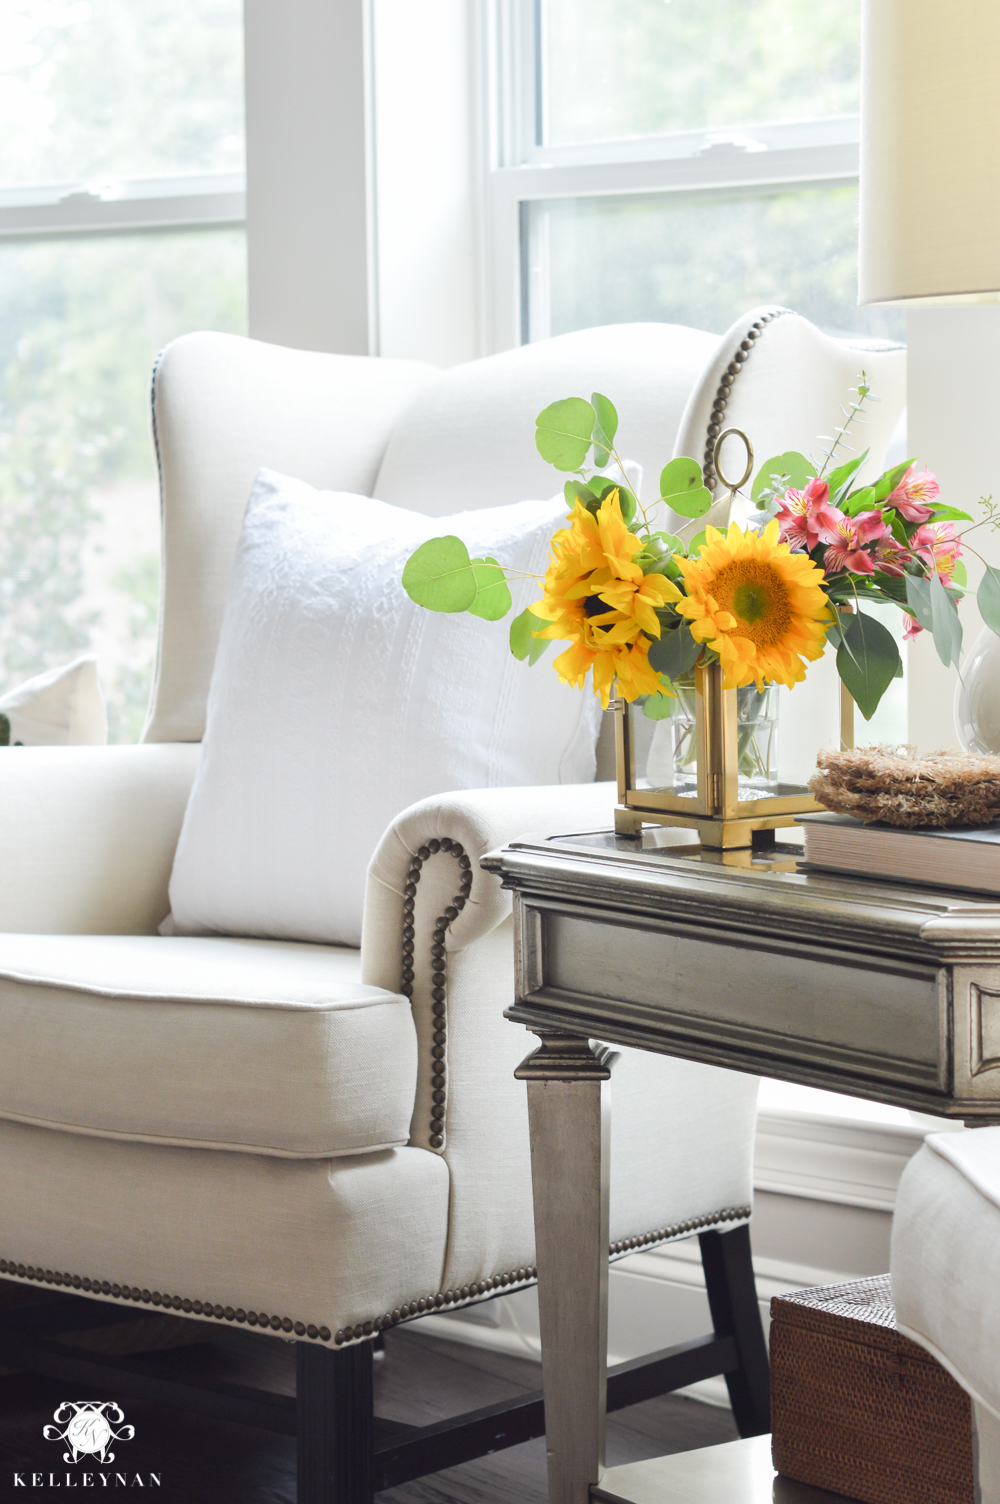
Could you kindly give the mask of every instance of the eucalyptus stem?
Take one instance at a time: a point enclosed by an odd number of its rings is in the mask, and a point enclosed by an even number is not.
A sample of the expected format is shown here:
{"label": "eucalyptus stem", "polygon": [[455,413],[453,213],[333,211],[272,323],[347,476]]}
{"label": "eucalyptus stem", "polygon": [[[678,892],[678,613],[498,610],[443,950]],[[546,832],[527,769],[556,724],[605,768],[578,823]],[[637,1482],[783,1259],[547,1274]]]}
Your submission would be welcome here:
{"label": "eucalyptus stem", "polygon": [[822,478],[831,464],[839,446],[846,441],[846,435],[853,421],[861,416],[864,404],[870,393],[870,388],[867,383],[866,372],[862,370],[861,379],[857,388],[858,396],[858,401],[852,402],[850,413],[846,414],[846,424],[839,429],[839,436],[832,442],[832,448],[828,451],[823,451],[826,456],[826,462],[820,471],[818,478]]}

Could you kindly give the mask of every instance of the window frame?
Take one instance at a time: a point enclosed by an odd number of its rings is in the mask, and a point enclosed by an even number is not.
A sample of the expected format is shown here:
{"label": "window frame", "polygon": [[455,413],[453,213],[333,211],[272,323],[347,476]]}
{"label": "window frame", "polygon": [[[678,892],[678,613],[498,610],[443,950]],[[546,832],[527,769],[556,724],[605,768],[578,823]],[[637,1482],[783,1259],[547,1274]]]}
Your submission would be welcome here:
{"label": "window frame", "polygon": [[490,158],[485,168],[487,289],[486,336],[489,353],[548,336],[544,267],[545,247],[532,235],[530,205],[549,199],[676,194],[685,197],[762,193],[784,188],[851,186],[859,182],[860,116],[846,115],[803,121],[756,123],[561,147],[541,143],[544,78],[542,0],[485,0],[489,45],[481,50],[489,76],[480,80],[480,97],[495,114],[483,137],[491,142]]}
{"label": "window frame", "polygon": [[246,215],[246,181],[244,173],[210,173],[195,175],[122,179],[114,181],[24,185],[0,190],[0,241],[122,234],[170,230],[205,229],[245,225]]}

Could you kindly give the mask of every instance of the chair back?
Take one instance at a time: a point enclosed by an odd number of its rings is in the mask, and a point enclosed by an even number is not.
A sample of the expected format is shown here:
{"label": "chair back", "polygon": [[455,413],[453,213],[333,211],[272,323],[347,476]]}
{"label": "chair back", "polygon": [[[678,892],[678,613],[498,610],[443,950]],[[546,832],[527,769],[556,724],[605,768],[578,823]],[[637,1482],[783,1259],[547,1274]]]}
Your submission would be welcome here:
{"label": "chair back", "polygon": [[324,488],[370,494],[393,427],[421,387],[438,379],[437,369],[419,363],[297,351],[231,335],[199,332],[181,337],[163,350],[152,376],[152,418],[160,480],[162,527],[161,597],[157,670],[143,741],[200,741],[204,730],[206,701],[232,563],[251,486],[258,470],[265,466]]}
{"label": "chair back", "polygon": [[[417,362],[297,351],[231,335],[197,333],[182,337],[165,349],[153,374],[152,409],[161,485],[163,566],[158,664],[145,741],[199,741],[204,731],[206,701],[231,566],[253,477],[262,465],[328,489],[365,494],[433,516],[554,494],[563,479],[539,458],[533,443],[534,417],[556,399],[602,391],[617,405],[621,421],[616,448],[644,468],[643,500],[655,500],[660,466],[675,451],[703,459],[720,417],[752,434],[759,460],[786,448],[815,449],[815,434],[829,432],[863,363],[882,399],[865,434],[872,445],[871,466],[880,463],[903,401],[905,354],[901,347],[857,348],[832,339],[796,315],[757,309],[722,337],[672,324],[617,325],[571,333],[440,372]],[[745,334],[756,322],[763,332],[751,342]]]}

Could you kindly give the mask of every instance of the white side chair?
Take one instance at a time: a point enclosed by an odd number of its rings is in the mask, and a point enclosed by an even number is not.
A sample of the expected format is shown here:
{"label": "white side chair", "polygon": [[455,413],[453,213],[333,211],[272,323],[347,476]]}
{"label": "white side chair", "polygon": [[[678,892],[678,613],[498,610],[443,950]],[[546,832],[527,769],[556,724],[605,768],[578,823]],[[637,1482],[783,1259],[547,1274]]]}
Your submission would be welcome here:
{"label": "white side chair", "polygon": [[1000,1245],[1000,1126],[930,1136],[908,1165],[900,1182],[894,1219],[891,1252],[892,1291],[899,1331],[931,1353],[969,1394],[972,1400],[977,1504],[1000,1504],[1000,1291],[997,1279],[997,1250]]}
{"label": "white side chair", "polygon": [[[36,1336],[157,1309],[217,1328],[242,1327],[297,1342],[298,1402],[189,1393],[179,1382],[145,1379],[145,1393],[298,1433],[300,1504],[367,1504],[375,1490],[541,1433],[541,1401],[421,1434],[373,1441],[371,1339],[385,1328],[531,1284],[535,1273],[524,1087],[511,1074],[532,1042],[502,1015],[513,993],[510,903],[478,859],[524,830],[589,828],[610,821],[610,785],[452,792],[406,809],[386,833],[369,867],[362,949],[248,938],[161,936],[171,863],[197,761],[227,582],[248,492],[260,466],[436,515],[552,493],[553,478],[531,447],[534,414],[555,397],[604,390],[621,410],[620,450],[654,478],[674,444],[701,456],[728,404],[768,452],[813,442],[856,374],[860,358],[795,316],[752,314],[724,339],[676,326],[641,325],[584,331],[442,373],[414,363],[303,353],[223,335],[191,334],[167,348],[154,375],[153,412],[163,503],[164,565],[158,672],[144,743],[131,747],[17,749],[0,756],[5,836],[0,903],[0,1277],[54,1290],[51,1306],[0,1320],[0,1361],[77,1377],[81,1359],[31,1345]],[[768,1429],[767,1369],[750,1261],[755,1078],[627,1051],[614,1076],[611,1256],[700,1233],[716,1335],[732,1338],[724,1368],[741,1433]],[[718,1372],[686,1352],[612,1386],[612,1407]],[[872,464],[880,460],[902,399],[902,353],[865,352],[883,391]],[[109,1390],[126,1397],[125,1378],[107,1364],[95,1372]]]}

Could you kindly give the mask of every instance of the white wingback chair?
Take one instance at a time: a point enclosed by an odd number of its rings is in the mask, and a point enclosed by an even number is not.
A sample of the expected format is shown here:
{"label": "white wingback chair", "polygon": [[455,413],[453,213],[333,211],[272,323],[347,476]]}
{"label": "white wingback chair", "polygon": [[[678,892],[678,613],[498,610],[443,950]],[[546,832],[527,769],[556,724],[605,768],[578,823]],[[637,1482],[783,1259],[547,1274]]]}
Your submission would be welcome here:
{"label": "white wingback chair", "polygon": [[[196,765],[228,577],[249,489],[260,466],[436,515],[552,493],[554,477],[532,449],[533,416],[552,399],[601,389],[619,405],[619,450],[655,479],[672,448],[702,456],[724,417],[752,431],[761,458],[825,433],[863,362],[884,399],[870,434],[877,463],[902,402],[902,352],[846,349],[794,315],[753,312],[723,339],[677,326],[623,325],[565,336],[441,373],[419,363],[304,353],[220,334],[189,334],[166,349],[153,376],[153,418],[162,489],[164,566],[157,684],[140,746],[10,750],[0,758],[6,852],[0,878],[0,1276],[135,1311],[170,1310],[198,1322],[276,1332],[299,1342],[299,1500],[353,1500],[475,1450],[372,1464],[370,1338],[385,1327],[532,1283],[535,1269],[524,1087],[511,1074],[532,1041],[502,1015],[513,994],[509,900],[477,859],[523,830],[587,828],[611,821],[610,785],[442,793],[399,814],[370,863],[361,951],[267,939],[160,936],[173,855]],[[748,1285],[755,1079],[628,1051],[614,1074],[612,1254],[698,1232],[722,1239],[712,1298],[716,1327],[736,1332],[741,1367],[727,1374],[741,1430],[767,1429],[766,1368],[756,1316],[734,1317],[734,1281]],[[536,1429],[480,1437],[480,1451],[539,1433]]]}

